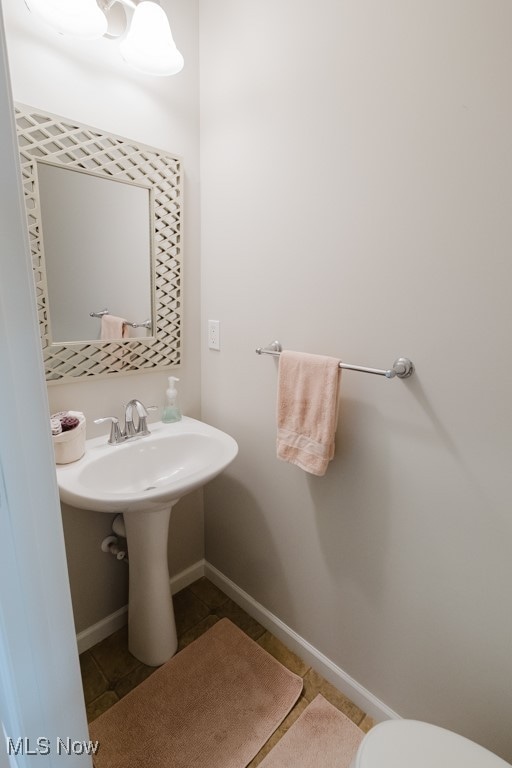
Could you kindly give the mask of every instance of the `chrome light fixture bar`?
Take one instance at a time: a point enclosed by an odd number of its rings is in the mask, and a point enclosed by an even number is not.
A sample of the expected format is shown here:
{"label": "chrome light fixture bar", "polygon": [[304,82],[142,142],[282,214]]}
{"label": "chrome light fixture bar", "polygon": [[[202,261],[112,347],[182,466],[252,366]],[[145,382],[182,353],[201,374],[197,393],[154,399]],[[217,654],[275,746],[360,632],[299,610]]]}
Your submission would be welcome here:
{"label": "chrome light fixture bar", "polygon": [[145,74],[160,76],[176,75],[183,68],[184,60],[174,41],[167,15],[157,0],[74,0],[24,0],[31,12],[59,33],[85,39],[96,39],[104,36],[111,39],[121,38],[120,49],[123,59],[135,69]]}

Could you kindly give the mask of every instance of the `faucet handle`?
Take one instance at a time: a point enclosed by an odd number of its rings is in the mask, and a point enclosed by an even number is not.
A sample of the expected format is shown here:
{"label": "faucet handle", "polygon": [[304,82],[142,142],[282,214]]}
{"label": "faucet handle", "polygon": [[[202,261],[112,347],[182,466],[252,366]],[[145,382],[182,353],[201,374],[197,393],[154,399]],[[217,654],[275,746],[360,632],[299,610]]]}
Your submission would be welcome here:
{"label": "faucet handle", "polygon": [[158,406],[153,405],[145,407],[146,414],[139,417],[139,422],[137,432],[138,436],[139,435],[145,436],[151,434],[148,428],[146,419],[147,419],[148,412],[158,410]]}
{"label": "faucet handle", "polygon": [[95,424],[101,424],[107,422],[111,422],[111,428],[108,443],[114,445],[119,444],[123,439],[119,424],[119,420],[115,417],[110,416],[96,419],[94,421]]}

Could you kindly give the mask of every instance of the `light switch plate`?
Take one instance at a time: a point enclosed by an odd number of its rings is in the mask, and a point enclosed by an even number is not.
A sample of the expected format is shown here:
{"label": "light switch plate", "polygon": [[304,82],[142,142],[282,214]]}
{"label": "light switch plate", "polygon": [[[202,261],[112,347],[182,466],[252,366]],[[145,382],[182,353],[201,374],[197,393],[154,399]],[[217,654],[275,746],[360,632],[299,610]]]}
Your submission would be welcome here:
{"label": "light switch plate", "polygon": [[214,350],[220,350],[220,321],[216,320],[208,320],[208,348]]}

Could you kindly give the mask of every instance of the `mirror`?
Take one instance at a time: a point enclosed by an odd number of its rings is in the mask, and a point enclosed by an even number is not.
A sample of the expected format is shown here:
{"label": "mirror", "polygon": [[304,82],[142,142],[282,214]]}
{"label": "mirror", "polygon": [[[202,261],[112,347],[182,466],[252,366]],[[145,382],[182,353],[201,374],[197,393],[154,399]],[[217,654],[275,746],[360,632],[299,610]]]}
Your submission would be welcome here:
{"label": "mirror", "polygon": [[[179,158],[149,147],[22,105],[16,105],[17,128],[46,376],[48,382],[72,381],[85,376],[124,374],[141,370],[155,370],[179,364],[181,353],[181,166]],[[109,336],[101,335],[108,325]],[[119,325],[113,315],[125,321]]]}
{"label": "mirror", "polygon": [[127,327],[121,327],[117,338],[151,335],[152,318],[150,208],[150,189],[75,170],[38,162],[37,167],[48,295],[50,310],[50,338],[55,343],[97,340],[102,338],[102,314],[107,308],[110,314],[128,320]]}

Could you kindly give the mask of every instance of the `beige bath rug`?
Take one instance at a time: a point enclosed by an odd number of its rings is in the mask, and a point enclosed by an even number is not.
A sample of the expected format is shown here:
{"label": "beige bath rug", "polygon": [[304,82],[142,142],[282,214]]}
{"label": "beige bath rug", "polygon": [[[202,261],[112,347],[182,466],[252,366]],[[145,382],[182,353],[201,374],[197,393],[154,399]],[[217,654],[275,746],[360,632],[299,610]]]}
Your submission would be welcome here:
{"label": "beige bath rug", "polygon": [[99,749],[93,760],[97,768],[241,768],[249,763],[292,708],[302,689],[302,679],[288,670],[228,620],[222,619],[203,635],[180,652],[120,701],[90,724],[90,739],[99,742]]}
{"label": "beige bath rug", "polygon": [[364,734],[356,725],[319,694],[258,766],[262,768],[347,768],[356,752]]}

